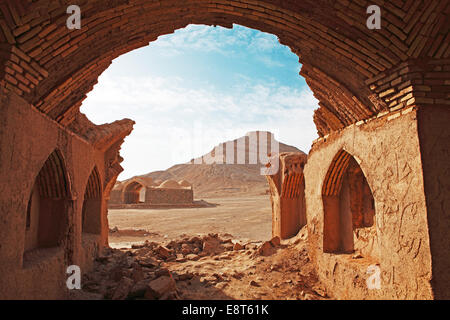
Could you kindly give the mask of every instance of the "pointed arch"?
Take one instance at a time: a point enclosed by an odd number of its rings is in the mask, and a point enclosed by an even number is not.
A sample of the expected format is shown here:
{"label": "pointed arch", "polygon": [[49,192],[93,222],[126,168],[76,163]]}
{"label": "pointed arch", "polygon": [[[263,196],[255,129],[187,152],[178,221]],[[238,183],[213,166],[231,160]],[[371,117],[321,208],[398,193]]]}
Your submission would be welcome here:
{"label": "pointed arch", "polygon": [[131,181],[124,187],[123,192],[123,203],[128,204],[136,204],[140,202],[141,202],[142,194],[141,190],[142,191],[146,189],[145,185],[137,180],[138,179],[134,179]]}
{"label": "pointed arch", "polygon": [[102,198],[102,186],[100,176],[97,167],[94,167],[88,179],[85,190],[84,197],[82,212],[82,233],[101,234],[101,220]]}
{"label": "pointed arch", "polygon": [[71,193],[70,180],[66,168],[65,162],[61,152],[56,148],[48,157],[36,177],[32,191],[29,198],[26,214],[25,235],[25,245],[24,252],[39,248],[46,248],[59,246],[64,237],[68,224],[68,217],[69,203],[71,199]]}
{"label": "pointed arch", "polygon": [[325,177],[322,189],[322,195],[324,210],[323,251],[330,253],[352,253],[354,248],[353,231],[358,228],[373,227],[375,214],[374,201],[371,189],[361,168],[353,156],[341,149],[335,156]]}

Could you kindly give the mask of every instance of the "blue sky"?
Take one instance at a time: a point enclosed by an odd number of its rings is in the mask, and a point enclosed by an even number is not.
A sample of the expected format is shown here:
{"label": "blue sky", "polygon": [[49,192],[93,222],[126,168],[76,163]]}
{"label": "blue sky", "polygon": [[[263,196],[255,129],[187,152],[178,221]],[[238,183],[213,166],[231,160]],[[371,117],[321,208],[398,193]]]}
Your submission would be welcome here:
{"label": "blue sky", "polygon": [[195,25],[191,25],[170,35],[162,36],[148,46],[128,53],[114,60],[112,65],[100,77],[98,83],[83,104],[81,110],[93,123],[102,124],[124,118],[130,118],[136,121],[135,130],[125,141],[121,153],[125,160],[122,164],[125,170],[120,176],[121,180],[140,174],[166,169],[175,164],[186,162],[209,151],[218,143],[237,138],[252,130],[269,130],[282,142],[293,145],[308,153],[312,142],[317,136],[312,118],[314,109],[318,108],[317,101],[299,73],[301,66],[296,55],[292,53],[288,47],[280,45],[275,36],[236,25],[231,29]]}

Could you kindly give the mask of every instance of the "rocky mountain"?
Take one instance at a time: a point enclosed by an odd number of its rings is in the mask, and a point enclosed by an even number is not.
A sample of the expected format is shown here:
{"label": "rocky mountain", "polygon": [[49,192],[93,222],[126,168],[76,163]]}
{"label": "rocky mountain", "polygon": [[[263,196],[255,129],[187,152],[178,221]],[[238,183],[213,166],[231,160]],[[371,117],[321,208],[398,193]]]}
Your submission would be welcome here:
{"label": "rocky mountain", "polygon": [[[259,194],[265,194],[268,189],[267,183],[265,178],[260,171],[266,162],[264,155],[269,155],[277,152],[276,143],[279,145],[278,152],[302,152],[295,147],[276,141],[271,133],[264,131],[255,131],[248,133],[244,136],[234,140],[225,142],[220,144],[207,154],[183,164],[176,165],[164,171],[157,171],[146,174],[142,177],[151,177],[154,181],[158,180],[162,181],[170,179],[178,181],[183,180],[187,180],[193,185],[195,198],[210,197],[218,197],[231,196],[236,193],[252,195]],[[262,157],[257,156],[261,153]]]}

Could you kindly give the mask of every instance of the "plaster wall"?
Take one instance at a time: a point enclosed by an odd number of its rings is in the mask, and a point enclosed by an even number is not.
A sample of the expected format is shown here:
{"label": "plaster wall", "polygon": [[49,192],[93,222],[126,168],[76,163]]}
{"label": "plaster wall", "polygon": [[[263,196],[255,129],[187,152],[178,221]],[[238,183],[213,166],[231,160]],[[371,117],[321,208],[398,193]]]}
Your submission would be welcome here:
{"label": "plaster wall", "polygon": [[[411,108],[361,125],[354,125],[328,136],[313,146],[304,170],[306,187],[306,200],[310,255],[316,265],[319,277],[334,296],[343,299],[433,299],[433,292],[430,282],[432,275],[432,268],[423,175],[417,121],[417,111]],[[373,227],[357,229],[353,230],[354,253],[345,254],[325,253],[323,248],[324,204],[322,193],[323,182],[334,157],[342,149],[352,155],[360,166],[372,191],[375,204],[375,217]],[[379,267],[381,280],[381,289],[369,289],[366,282],[371,275],[367,273],[369,266]]]}
{"label": "plaster wall", "polygon": [[[0,189],[0,299],[57,299],[64,298],[67,293],[65,282],[67,278],[65,271],[68,265],[73,264],[79,265],[83,272],[88,270],[94,255],[107,243],[107,235],[106,204],[102,202],[101,217],[99,218],[103,227],[100,235],[82,240],[82,209],[86,184],[93,168],[97,165],[103,182],[104,162],[104,154],[94,148],[88,143],[36,110],[24,100],[13,93],[0,92],[0,170],[1,174]],[[71,198],[68,202],[68,207],[64,209],[65,221],[63,240],[58,247],[44,248],[29,251],[24,255],[25,250],[35,246],[35,240],[25,238],[27,208],[36,177],[49,156],[55,149],[59,150],[63,157],[70,183]]]}

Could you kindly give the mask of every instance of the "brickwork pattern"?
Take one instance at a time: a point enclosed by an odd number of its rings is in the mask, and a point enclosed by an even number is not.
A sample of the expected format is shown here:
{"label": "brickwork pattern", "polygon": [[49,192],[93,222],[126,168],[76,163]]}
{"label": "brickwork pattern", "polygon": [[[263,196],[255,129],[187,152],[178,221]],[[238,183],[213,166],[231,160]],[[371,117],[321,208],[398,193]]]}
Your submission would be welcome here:
{"label": "brickwork pattern", "polygon": [[[25,0],[2,0],[0,6],[0,85],[22,96],[42,112],[64,125],[68,125],[75,120],[82,102],[96,83],[98,77],[110,64],[113,59],[129,51],[146,45],[161,35],[170,33],[191,23],[230,27],[235,23],[275,34],[298,55],[304,66],[301,73],[321,103],[313,118],[321,136],[383,112],[416,104],[450,104],[448,89],[450,46],[449,22],[450,4],[448,0],[394,0],[389,2],[381,0],[339,0],[331,2],[323,0],[289,1],[235,0],[168,0],[164,1],[134,0],[79,0],[75,1]],[[67,16],[66,9],[69,4],[78,4],[82,10],[82,29],[69,31],[65,26]],[[371,3],[382,7],[382,30],[368,30],[366,26],[366,9]]]}

